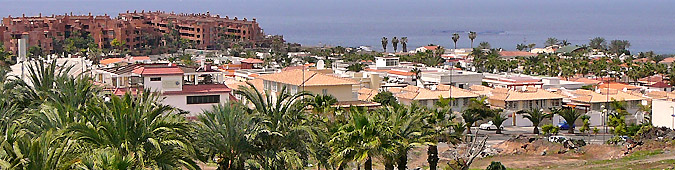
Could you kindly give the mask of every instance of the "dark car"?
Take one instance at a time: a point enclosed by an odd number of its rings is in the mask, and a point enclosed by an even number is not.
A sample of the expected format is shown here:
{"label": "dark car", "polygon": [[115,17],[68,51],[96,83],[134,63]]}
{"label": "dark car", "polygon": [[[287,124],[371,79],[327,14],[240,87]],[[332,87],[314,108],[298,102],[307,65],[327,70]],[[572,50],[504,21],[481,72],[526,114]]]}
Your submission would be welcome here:
{"label": "dark car", "polygon": [[[570,129],[569,125],[565,122],[562,122],[557,125],[558,126],[560,130],[566,130]],[[576,125],[572,125],[572,128],[576,127],[574,126]]]}

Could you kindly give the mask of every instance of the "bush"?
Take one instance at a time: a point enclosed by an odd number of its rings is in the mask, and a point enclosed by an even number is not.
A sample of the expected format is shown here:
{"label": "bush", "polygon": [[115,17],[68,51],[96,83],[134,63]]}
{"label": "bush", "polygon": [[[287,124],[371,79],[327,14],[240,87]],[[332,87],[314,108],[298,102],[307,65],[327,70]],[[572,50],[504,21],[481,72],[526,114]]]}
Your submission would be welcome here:
{"label": "bush", "polygon": [[623,138],[620,136],[614,136],[614,137],[606,141],[607,144],[619,144],[624,142],[624,138]]}
{"label": "bush", "polygon": [[490,165],[485,169],[488,170],[506,170],[507,168],[502,164],[501,163],[501,162],[492,161]]}
{"label": "bush", "polygon": [[559,132],[559,127],[555,126],[551,129],[550,133],[554,135],[557,135]]}
{"label": "bush", "polygon": [[547,124],[542,126],[541,125],[541,130],[544,135],[548,135],[552,134],[551,132],[554,127],[555,129],[555,126],[551,124]]}

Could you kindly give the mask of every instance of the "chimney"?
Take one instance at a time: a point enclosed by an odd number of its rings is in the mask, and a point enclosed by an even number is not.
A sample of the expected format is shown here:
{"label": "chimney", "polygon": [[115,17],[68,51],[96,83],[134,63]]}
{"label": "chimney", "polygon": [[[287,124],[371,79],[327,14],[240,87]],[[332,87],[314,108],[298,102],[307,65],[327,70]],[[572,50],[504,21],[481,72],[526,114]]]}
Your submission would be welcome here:
{"label": "chimney", "polygon": [[42,16],[40,12],[39,15],[40,19]]}
{"label": "chimney", "polygon": [[26,18],[25,17],[25,13],[21,15],[23,16],[22,17]]}
{"label": "chimney", "polygon": [[70,16],[73,16],[73,12],[70,12]]}

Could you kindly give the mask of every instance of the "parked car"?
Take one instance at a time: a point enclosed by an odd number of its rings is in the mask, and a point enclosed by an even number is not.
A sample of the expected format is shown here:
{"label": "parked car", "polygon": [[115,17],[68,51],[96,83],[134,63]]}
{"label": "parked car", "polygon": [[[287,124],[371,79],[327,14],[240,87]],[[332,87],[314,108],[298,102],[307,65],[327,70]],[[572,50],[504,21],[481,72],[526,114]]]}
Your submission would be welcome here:
{"label": "parked car", "polygon": [[[489,121],[489,122],[481,124],[479,127],[481,130],[495,130],[497,129],[496,125],[494,125],[492,121]],[[505,127],[502,125],[499,127],[502,129]]]}
{"label": "parked car", "polygon": [[[562,122],[557,125],[558,126],[560,130],[567,130],[571,128],[569,126],[566,122]],[[576,126],[573,124],[572,127],[573,128]]]}
{"label": "parked car", "polygon": [[562,143],[568,140],[566,137],[562,136],[551,136],[548,138],[549,142],[553,142]]}

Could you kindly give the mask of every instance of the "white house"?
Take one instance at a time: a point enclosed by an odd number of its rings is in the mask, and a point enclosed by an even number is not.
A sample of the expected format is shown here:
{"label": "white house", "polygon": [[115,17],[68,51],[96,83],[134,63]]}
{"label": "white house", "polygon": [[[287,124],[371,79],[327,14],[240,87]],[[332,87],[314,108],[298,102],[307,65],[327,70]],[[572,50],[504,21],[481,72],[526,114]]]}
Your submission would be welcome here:
{"label": "white house", "polygon": [[675,102],[674,102],[670,100],[653,100],[652,103],[652,125],[655,127],[666,127],[671,129],[675,129]]}

